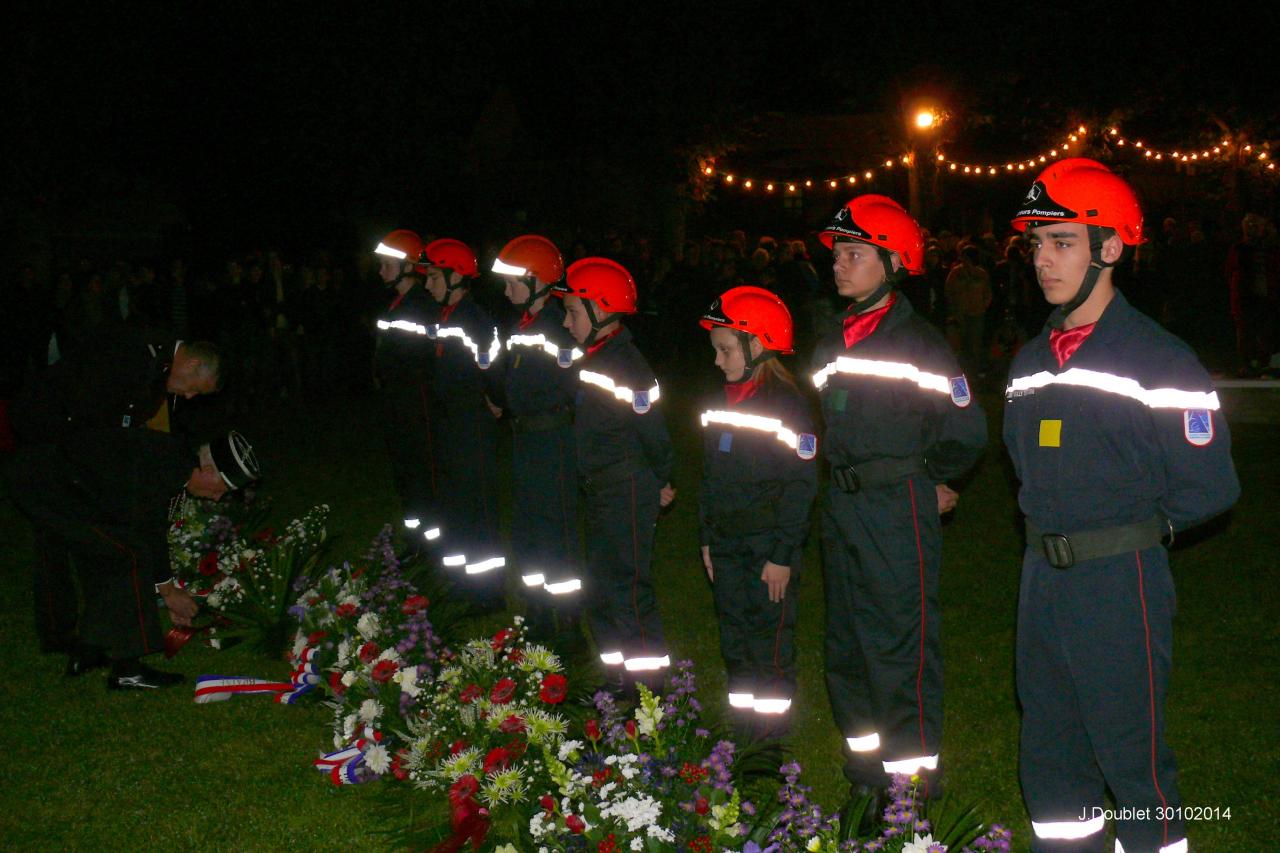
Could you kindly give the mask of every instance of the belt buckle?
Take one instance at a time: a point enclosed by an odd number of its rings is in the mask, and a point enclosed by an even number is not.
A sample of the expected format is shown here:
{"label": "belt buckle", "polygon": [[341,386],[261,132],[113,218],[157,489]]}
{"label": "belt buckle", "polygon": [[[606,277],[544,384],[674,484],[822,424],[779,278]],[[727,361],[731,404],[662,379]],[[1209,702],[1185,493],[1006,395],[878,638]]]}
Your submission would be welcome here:
{"label": "belt buckle", "polygon": [[832,469],[834,478],[841,490],[849,494],[855,494],[861,490],[861,482],[856,470],[851,466],[842,466]]}
{"label": "belt buckle", "polygon": [[1055,568],[1062,569],[1070,568],[1074,563],[1074,557],[1069,538],[1063,534],[1048,533],[1041,536],[1043,550],[1048,563]]}

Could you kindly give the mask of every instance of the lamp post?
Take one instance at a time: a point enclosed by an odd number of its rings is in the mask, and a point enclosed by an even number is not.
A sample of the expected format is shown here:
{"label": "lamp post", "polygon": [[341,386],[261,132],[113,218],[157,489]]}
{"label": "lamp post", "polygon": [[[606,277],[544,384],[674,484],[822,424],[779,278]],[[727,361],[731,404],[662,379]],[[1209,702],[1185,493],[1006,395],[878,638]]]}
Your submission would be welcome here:
{"label": "lamp post", "polygon": [[918,147],[917,140],[932,132],[941,122],[943,117],[933,108],[923,107],[915,111],[911,119],[912,132],[911,136],[912,142],[909,152],[908,171],[909,193],[909,210],[913,218],[921,222],[924,213],[921,198],[921,176],[918,160]]}

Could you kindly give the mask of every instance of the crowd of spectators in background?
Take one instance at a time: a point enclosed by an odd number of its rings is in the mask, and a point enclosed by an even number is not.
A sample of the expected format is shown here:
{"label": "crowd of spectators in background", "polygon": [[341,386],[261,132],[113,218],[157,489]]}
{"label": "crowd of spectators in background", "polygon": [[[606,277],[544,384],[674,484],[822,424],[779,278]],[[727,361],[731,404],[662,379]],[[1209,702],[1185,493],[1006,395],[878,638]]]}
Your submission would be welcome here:
{"label": "crowd of spectators in background", "polygon": [[[324,250],[296,260],[267,249],[235,256],[212,268],[192,269],[180,258],[99,264],[84,259],[42,278],[30,264],[19,268],[0,289],[1,316],[0,399],[8,398],[39,367],[90,341],[102,323],[135,323],[166,331],[180,338],[215,341],[228,353],[228,405],[245,410],[266,399],[312,398],[362,391],[371,381],[372,321],[385,300],[366,255],[340,258]],[[695,321],[718,294],[737,284],[759,285],[779,293],[797,322],[798,360],[803,366],[823,325],[842,310],[833,292],[828,255],[813,236],[780,238],[737,231],[687,240],[669,255],[656,252],[650,238],[612,233],[597,241],[568,240],[564,246],[567,263],[590,252],[612,257],[631,270],[640,290],[640,341],[659,365],[702,350],[703,336]],[[1199,348],[1235,331],[1235,360],[1227,352],[1217,359],[1220,371],[1250,376],[1279,371],[1272,361],[1280,328],[1280,248],[1274,226],[1259,215],[1244,216],[1239,239],[1210,241],[1195,223],[1165,218],[1117,275],[1129,300]],[[1022,235],[959,235],[943,229],[927,236],[924,274],[908,279],[901,288],[906,298],[949,339],[967,373],[981,385],[1000,383],[1014,351],[1041,328],[1049,312],[1036,281],[1029,248]],[[501,322],[510,309],[500,293],[480,282],[475,294]]]}

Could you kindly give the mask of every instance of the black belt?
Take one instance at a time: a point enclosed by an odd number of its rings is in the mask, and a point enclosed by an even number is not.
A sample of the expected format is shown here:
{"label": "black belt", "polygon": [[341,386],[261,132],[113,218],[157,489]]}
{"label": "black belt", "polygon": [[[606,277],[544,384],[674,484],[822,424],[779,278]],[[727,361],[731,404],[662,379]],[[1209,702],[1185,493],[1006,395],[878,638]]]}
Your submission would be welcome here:
{"label": "black belt", "polygon": [[512,416],[511,421],[512,429],[516,433],[542,432],[570,425],[574,422],[574,411],[570,408],[566,407],[552,412]]}
{"label": "black belt", "polygon": [[1047,561],[1055,568],[1065,569],[1084,561],[1145,549],[1161,544],[1167,534],[1171,545],[1173,535],[1170,523],[1165,519],[1155,516],[1140,522],[1066,534],[1044,532],[1028,519],[1025,524],[1028,547],[1039,541]]}
{"label": "black belt", "polygon": [[588,492],[597,492],[606,485],[627,480],[642,469],[639,465],[631,460],[622,460],[622,461],[596,469],[580,476],[581,487]]}
{"label": "black belt", "polygon": [[917,458],[884,458],[872,460],[854,465],[833,465],[831,469],[831,477],[833,485],[843,491],[852,494],[862,490],[901,481],[912,475],[925,473],[926,469],[923,459]]}
{"label": "black belt", "polygon": [[775,529],[778,525],[776,506],[771,503],[762,503],[737,511],[708,517],[707,524],[720,536],[733,536]]}

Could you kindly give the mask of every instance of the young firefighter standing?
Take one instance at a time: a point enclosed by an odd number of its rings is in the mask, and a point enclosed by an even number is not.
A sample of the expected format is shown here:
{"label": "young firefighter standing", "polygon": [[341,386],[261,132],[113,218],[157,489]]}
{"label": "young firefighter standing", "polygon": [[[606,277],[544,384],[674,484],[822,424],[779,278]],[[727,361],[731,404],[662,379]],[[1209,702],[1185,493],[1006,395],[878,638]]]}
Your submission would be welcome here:
{"label": "young firefighter standing", "polygon": [[560,251],[547,239],[537,235],[524,235],[511,240],[498,254],[492,269],[503,281],[507,298],[523,315],[506,339],[507,356],[503,377],[508,419],[513,431],[512,545],[528,600],[532,627],[541,632],[567,627],[550,625],[548,606],[567,616],[575,613],[582,585],[578,570],[580,543],[577,512],[578,491],[573,442],[573,401],[577,380],[574,363],[584,355],[564,327],[565,313],[559,301],[550,299],[552,286],[563,278],[564,268]]}
{"label": "young firefighter standing", "polygon": [[379,276],[392,293],[389,303],[377,320],[374,365],[379,383],[384,437],[391,464],[394,484],[402,507],[403,525],[415,546],[441,539],[442,529],[439,505],[439,473],[436,462],[430,416],[430,368],[431,348],[426,331],[434,323],[438,308],[422,286],[424,269],[417,264],[423,248],[422,239],[413,231],[397,230],[385,236],[374,250],[380,261]]}
{"label": "young firefighter standing", "polygon": [[1022,707],[1020,774],[1038,851],[1102,851],[1105,844],[1104,789],[1110,787],[1118,812],[1115,849],[1136,853],[1187,851],[1173,756],[1164,739],[1164,700],[1169,678],[1175,593],[1162,536],[1197,524],[1228,509],[1239,495],[1228,433],[1210,377],[1186,345],[1129,305],[1112,283],[1112,267],[1142,239],[1142,211],[1130,186],[1099,163],[1077,157],[1054,163],[1037,178],[1012,224],[1030,238],[1038,280],[1052,311],[1048,328],[1021,349],[1011,368],[1003,435],[1021,484],[1019,504],[1026,517],[1027,542],[1021,580],[1016,655],[1018,692]]}
{"label": "young firefighter standing", "polygon": [[941,541],[940,514],[954,507],[958,495],[944,483],[967,472],[979,458],[987,440],[985,418],[943,337],[892,289],[908,273],[923,269],[923,238],[918,224],[895,202],[879,194],[856,197],[840,210],[819,238],[833,251],[837,293],[853,301],[839,328],[820,342],[813,357],[826,427],[824,452],[833,476],[822,517],[827,604],[826,675],[835,718],[849,748],[844,772],[859,793],[884,789],[893,774],[933,772],[938,767],[942,716],[942,670],[938,592]]}
{"label": "young firefighter standing", "polygon": [[724,396],[700,415],[704,433],[703,476],[700,503],[701,550],[703,562],[714,589],[722,652],[728,673],[728,700],[738,727],[750,733],[778,735],[787,731],[795,680],[796,583],[816,489],[816,442],[809,405],[776,355],[792,353],[793,325],[783,300],[766,289],[742,285],[723,293],[701,318],[700,325],[709,330],[716,364],[725,374]]}
{"label": "young firefighter standing", "polygon": [[464,584],[478,608],[499,609],[504,606],[503,587],[505,560],[500,541],[496,449],[496,419],[491,409],[502,401],[500,371],[491,369],[502,351],[497,329],[490,317],[470,296],[470,283],[479,275],[475,253],[461,241],[444,238],[430,242],[423,251],[427,290],[439,306],[437,323],[426,330],[429,338],[434,341],[433,423],[441,448],[439,458],[443,479],[441,496],[448,538],[441,559],[446,568],[464,573]]}
{"label": "young firefighter standing", "polygon": [[564,298],[566,328],[586,351],[579,370],[574,433],[578,475],[586,503],[587,582],[590,588],[590,625],[603,663],[611,669],[610,686],[621,690],[624,674],[646,680],[670,666],[649,566],[659,510],[673,500],[676,492],[670,484],[673,453],[666,425],[654,406],[659,400],[659,387],[651,370],[620,318],[637,310],[636,284],[624,267],[606,258],[588,257],[571,264],[564,283],[552,291]]}

